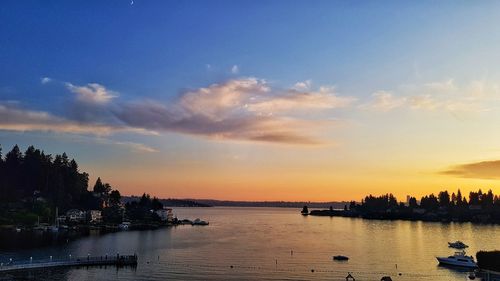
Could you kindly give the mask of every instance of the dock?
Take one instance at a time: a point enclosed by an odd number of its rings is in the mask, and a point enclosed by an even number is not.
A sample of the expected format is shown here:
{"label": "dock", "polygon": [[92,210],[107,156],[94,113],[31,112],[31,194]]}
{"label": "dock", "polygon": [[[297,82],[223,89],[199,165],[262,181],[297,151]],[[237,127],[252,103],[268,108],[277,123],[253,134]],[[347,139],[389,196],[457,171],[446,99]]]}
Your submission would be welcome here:
{"label": "dock", "polygon": [[31,259],[28,261],[15,261],[11,260],[5,263],[4,262],[0,263],[0,273],[15,271],[31,270],[60,267],[68,267],[91,266],[102,266],[106,265],[115,266],[137,266],[137,255],[120,255],[115,255],[94,256],[74,257],[68,256],[68,258],[60,259],[53,259],[35,260]]}

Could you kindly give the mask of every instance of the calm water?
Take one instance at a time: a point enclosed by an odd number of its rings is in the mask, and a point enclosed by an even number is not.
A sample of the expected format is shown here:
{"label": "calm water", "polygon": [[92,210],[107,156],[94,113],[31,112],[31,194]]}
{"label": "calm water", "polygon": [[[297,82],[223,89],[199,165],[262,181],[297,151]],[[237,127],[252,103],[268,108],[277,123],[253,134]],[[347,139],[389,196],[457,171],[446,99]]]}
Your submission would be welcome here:
{"label": "calm water", "polygon": [[[179,218],[201,218],[211,221],[208,227],[181,226],[152,231],[133,231],[86,237],[61,246],[12,253],[0,252],[0,259],[4,261],[11,257],[20,258],[76,255],[100,255],[121,253],[126,254],[138,253],[139,263],[136,269],[129,268],[117,269],[113,267],[82,269],[61,269],[10,276],[3,276],[4,279],[61,280],[280,280],[342,280],[351,271],[357,280],[379,280],[384,275],[390,275],[395,280],[468,280],[466,273],[438,266],[435,256],[452,254],[447,245],[448,241],[462,240],[470,246],[468,253],[475,254],[480,249],[488,250],[500,249],[500,226],[462,224],[452,223],[448,224],[396,221],[381,221],[334,217],[302,217],[298,209],[260,208],[176,208],[175,212]],[[349,262],[334,262],[331,257],[337,254],[342,254],[350,256]]]}

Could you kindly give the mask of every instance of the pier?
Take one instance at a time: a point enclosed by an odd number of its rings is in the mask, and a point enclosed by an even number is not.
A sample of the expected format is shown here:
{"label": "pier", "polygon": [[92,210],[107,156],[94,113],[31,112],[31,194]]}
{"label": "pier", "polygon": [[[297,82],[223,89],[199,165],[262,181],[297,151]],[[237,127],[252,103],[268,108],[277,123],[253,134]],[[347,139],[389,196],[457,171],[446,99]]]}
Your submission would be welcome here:
{"label": "pier", "polygon": [[31,270],[48,268],[63,267],[93,266],[111,265],[114,266],[137,266],[137,255],[116,255],[93,256],[75,257],[68,256],[70,257],[63,259],[53,259],[53,258],[41,260],[32,260],[31,257],[29,261],[15,261],[11,260],[6,263],[0,263],[0,273],[8,272],[12,271]]}

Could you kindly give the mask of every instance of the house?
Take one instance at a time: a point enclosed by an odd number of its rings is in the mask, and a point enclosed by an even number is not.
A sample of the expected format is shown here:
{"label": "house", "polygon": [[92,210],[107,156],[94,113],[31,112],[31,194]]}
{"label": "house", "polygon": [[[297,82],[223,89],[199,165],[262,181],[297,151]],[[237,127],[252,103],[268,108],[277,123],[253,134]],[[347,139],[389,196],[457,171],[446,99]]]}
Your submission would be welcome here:
{"label": "house", "polygon": [[165,209],[161,209],[154,212],[160,217],[161,221],[168,222],[172,222],[174,219],[173,214],[173,210],[170,208],[163,208]]}
{"label": "house", "polygon": [[86,216],[85,212],[77,209],[71,209],[66,212],[66,220],[70,222],[74,222],[76,223],[81,222],[85,222]]}
{"label": "house", "polygon": [[100,210],[91,210],[86,213],[88,213],[89,221],[92,223],[97,223],[102,222],[102,214]]}

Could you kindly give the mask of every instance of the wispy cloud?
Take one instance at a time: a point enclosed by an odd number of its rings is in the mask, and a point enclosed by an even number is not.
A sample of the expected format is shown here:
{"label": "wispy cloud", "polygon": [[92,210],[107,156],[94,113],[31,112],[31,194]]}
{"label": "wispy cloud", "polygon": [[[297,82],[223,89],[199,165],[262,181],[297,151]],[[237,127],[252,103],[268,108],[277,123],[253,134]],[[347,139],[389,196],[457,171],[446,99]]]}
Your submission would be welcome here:
{"label": "wispy cloud", "polygon": [[322,142],[311,136],[317,127],[317,120],[300,118],[294,115],[295,112],[306,109],[317,110],[347,106],[351,99],[338,97],[327,88],[323,88],[316,92],[305,93],[294,90],[281,90],[272,89],[265,81],[254,78],[244,78],[226,81],[227,82],[185,92],[179,99],[168,105],[163,105],[153,102],[128,103],[115,112],[116,116],[127,125],[137,127],[154,130],[172,131],[218,139],[230,139],[259,141],[281,143],[314,144]]}
{"label": "wispy cloud", "polygon": [[53,80],[49,77],[42,77],[40,80],[41,84],[46,84],[51,82]]}
{"label": "wispy cloud", "polygon": [[239,66],[237,65],[233,65],[231,69],[231,73],[236,74],[240,73],[239,72]]}
{"label": "wispy cloud", "polygon": [[306,91],[310,90],[312,84],[312,80],[309,79],[309,80],[302,81],[295,83],[294,87],[292,87],[296,90],[301,91]]}
{"label": "wispy cloud", "polygon": [[363,108],[367,108],[379,111],[384,111],[384,112],[404,106],[407,102],[407,98],[403,97],[395,97],[391,92],[385,91],[378,91],[372,94],[372,100],[368,103],[361,106]]}
{"label": "wispy cloud", "polygon": [[10,104],[0,104],[0,130],[23,131],[49,131],[65,133],[87,134],[98,135],[109,135],[113,133],[120,132],[148,133],[147,131],[141,128],[135,128],[123,126],[114,126],[105,124],[89,123],[83,123],[56,116],[44,111],[37,111],[18,108],[14,105]]}
{"label": "wispy cloud", "polygon": [[[41,111],[26,110],[11,106],[0,106],[0,129],[13,130],[36,130],[99,135],[108,135],[115,132],[126,131],[141,133],[174,132],[221,140],[240,140],[277,143],[300,144],[316,144],[329,142],[316,137],[317,133],[332,125],[333,121],[320,121],[314,116],[321,111],[349,106],[355,99],[348,97],[342,97],[336,94],[333,87],[321,87],[317,90],[300,91],[294,88],[286,89],[274,88],[264,80],[253,78],[238,78],[200,88],[186,91],[169,103],[161,103],[153,100],[127,101],[117,101],[118,94],[102,85],[95,83],[79,86],[68,82],[64,84],[75,96],[74,103],[67,106],[68,112],[64,117]],[[145,151],[150,148],[142,147]]]}
{"label": "wispy cloud", "polygon": [[489,110],[488,102],[492,97],[491,92],[498,93],[498,88],[495,84],[475,81],[461,86],[457,85],[453,79],[447,79],[449,80],[426,83],[419,85],[403,85],[399,87],[397,91],[388,91],[382,90],[374,92],[370,101],[361,105],[360,108],[386,112],[401,108],[406,108],[414,110],[429,111],[444,111],[456,114],[457,113],[483,112]]}
{"label": "wispy cloud", "polygon": [[488,161],[476,162],[464,164],[453,166],[444,171],[440,172],[442,174],[459,177],[466,178],[489,179],[500,179],[500,160],[495,160],[493,161]]}
{"label": "wispy cloud", "polygon": [[77,94],[78,99],[84,102],[100,104],[108,103],[114,98],[118,97],[118,94],[105,88],[105,87],[97,83],[90,83],[84,86],[78,86],[68,82],[64,84],[73,93]]}

